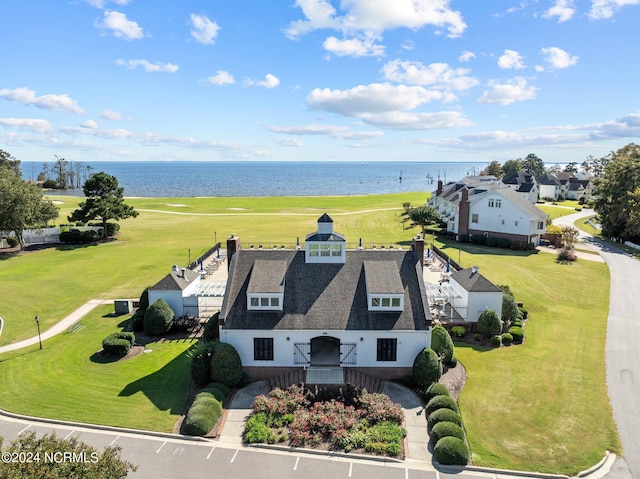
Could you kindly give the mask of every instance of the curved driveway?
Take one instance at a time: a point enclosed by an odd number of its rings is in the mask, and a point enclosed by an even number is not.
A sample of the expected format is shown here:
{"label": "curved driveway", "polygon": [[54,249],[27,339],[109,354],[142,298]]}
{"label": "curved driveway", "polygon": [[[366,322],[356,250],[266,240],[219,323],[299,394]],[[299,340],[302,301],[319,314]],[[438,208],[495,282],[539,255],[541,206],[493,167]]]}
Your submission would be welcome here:
{"label": "curved driveway", "polygon": [[[598,250],[610,269],[610,299],[606,346],[606,370],[608,391],[619,433],[624,450],[624,457],[619,459],[611,472],[607,477],[619,479],[632,477],[640,479],[640,307],[637,302],[640,297],[640,262],[623,251],[580,230],[580,237],[586,244]],[[554,219],[555,224],[572,226],[576,220],[593,215],[591,210]]]}

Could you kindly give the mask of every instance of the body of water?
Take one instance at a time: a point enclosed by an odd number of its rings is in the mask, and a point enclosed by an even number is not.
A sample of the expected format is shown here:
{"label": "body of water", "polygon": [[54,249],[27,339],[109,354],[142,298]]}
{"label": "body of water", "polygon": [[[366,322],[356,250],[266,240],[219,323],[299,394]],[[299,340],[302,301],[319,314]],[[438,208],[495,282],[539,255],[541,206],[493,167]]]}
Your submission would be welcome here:
{"label": "body of water", "polygon": [[[103,171],[116,177],[128,197],[195,197],[230,196],[298,196],[356,195],[435,190],[438,178],[444,181],[454,181],[468,175],[477,174],[487,163],[379,162],[146,162],[135,162],[82,162],[92,167],[91,172]],[[25,179],[32,171],[36,177],[42,165],[38,163],[23,163],[22,168]],[[82,190],[69,190],[68,193],[82,196]]]}

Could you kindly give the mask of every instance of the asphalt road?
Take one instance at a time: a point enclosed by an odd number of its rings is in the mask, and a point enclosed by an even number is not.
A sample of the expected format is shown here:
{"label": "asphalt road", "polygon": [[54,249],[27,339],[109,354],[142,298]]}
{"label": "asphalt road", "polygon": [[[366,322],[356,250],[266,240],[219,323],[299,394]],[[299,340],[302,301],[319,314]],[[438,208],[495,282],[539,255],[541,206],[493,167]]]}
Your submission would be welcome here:
{"label": "asphalt road", "polygon": [[[623,458],[618,459],[615,466],[607,477],[613,479],[640,478],[640,307],[637,302],[640,298],[640,262],[620,249],[599,240],[581,231],[580,236],[583,241],[599,251],[609,268],[611,285],[608,325],[607,329],[606,354],[607,385],[615,419],[624,450]],[[574,221],[593,214],[592,210],[559,218],[553,223],[573,226]]]}

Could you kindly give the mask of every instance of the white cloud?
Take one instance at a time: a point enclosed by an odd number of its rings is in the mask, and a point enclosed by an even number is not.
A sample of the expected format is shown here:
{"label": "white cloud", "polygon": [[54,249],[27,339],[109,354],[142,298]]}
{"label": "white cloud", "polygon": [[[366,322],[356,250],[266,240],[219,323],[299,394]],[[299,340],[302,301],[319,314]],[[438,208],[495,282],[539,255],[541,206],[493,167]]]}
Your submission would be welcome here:
{"label": "white cloud", "polygon": [[354,131],[347,127],[342,126],[310,124],[312,125],[292,126],[271,126],[267,128],[274,133],[299,136],[308,135],[329,136],[336,139],[346,139],[353,140],[368,139],[383,136],[383,133],[379,131]]}
{"label": "white cloud", "polygon": [[[338,13],[328,0],[296,0],[295,5],[303,11],[304,19],[291,22],[284,33],[293,40],[314,30],[327,29],[341,32],[345,37],[344,41],[348,41],[352,38],[374,38],[379,40],[384,31],[399,28],[418,30],[428,25],[447,30],[449,37],[460,37],[467,27],[459,11],[452,10],[449,5],[451,0],[395,0],[391,2],[387,0],[351,0],[340,2],[341,13]],[[328,46],[336,46],[336,42],[329,42]]]}
{"label": "white cloud", "polygon": [[470,51],[463,51],[463,53],[459,56],[458,60],[461,62],[466,62],[476,57],[475,53],[474,53]]}
{"label": "white cloud", "polygon": [[490,82],[490,89],[484,92],[482,96],[476,101],[480,104],[500,104],[504,106],[508,105],[517,101],[521,101],[535,99],[537,88],[528,85],[526,79],[522,77],[516,77],[511,80],[501,84],[494,81]]}
{"label": "white cloud", "polygon": [[192,13],[190,17],[192,27],[191,34],[194,39],[200,43],[207,44],[212,44],[214,43],[220,29],[219,25],[205,16]]}
{"label": "white cloud", "polygon": [[275,76],[269,73],[265,75],[265,79],[261,81],[251,79],[247,79],[245,82],[246,85],[251,86],[259,86],[264,87],[269,89],[277,87],[280,83],[280,80]]}
{"label": "white cloud", "polygon": [[640,136],[640,113],[632,113],[615,120],[608,121],[604,123],[592,125],[588,126],[593,130],[590,136],[595,139],[628,138],[636,138]]}
{"label": "white cloud", "polygon": [[118,112],[113,110],[107,109],[108,110],[103,110],[100,115],[102,118],[107,120],[114,121],[125,119],[124,118],[122,114]]}
{"label": "white cloud", "polygon": [[576,64],[579,58],[578,56],[572,56],[567,52],[559,48],[555,47],[549,47],[547,48],[542,48],[541,53],[545,58],[545,60],[552,68],[557,69],[563,69]]}
{"label": "white cloud", "polygon": [[323,46],[325,50],[337,56],[351,56],[356,58],[366,56],[380,56],[384,55],[384,46],[375,44],[373,39],[356,39],[356,38],[341,40],[333,36],[330,36],[324,41]]}
{"label": "white cloud", "polygon": [[431,113],[424,113],[396,111],[379,114],[366,114],[359,116],[363,121],[372,125],[391,129],[402,130],[422,130],[439,129],[471,126],[474,124],[461,113],[456,111],[447,111]]}
{"label": "white cloud", "polygon": [[498,62],[498,66],[502,69],[522,69],[526,67],[523,62],[523,58],[517,51],[506,49],[503,55],[499,57]]}
{"label": "white cloud", "polygon": [[235,80],[231,74],[224,70],[218,70],[215,75],[207,77],[207,82],[212,83],[210,84],[221,86],[235,83]]}
{"label": "white cloud", "polygon": [[10,127],[29,130],[34,132],[41,133],[48,133],[54,130],[53,129],[48,121],[43,119],[23,118],[0,118],[0,125],[6,127]]}
{"label": "white cloud", "polygon": [[131,40],[140,39],[144,36],[142,28],[134,21],[127,19],[126,15],[120,12],[106,10],[108,11],[104,11],[104,17],[101,26],[111,30],[114,36],[126,40]]}
{"label": "white cloud", "polygon": [[591,0],[592,5],[588,15],[590,19],[605,19],[612,18],[623,6],[630,5],[640,5],[640,0]]}
{"label": "white cloud", "polygon": [[305,146],[303,142],[296,138],[275,138],[277,139],[272,140],[280,146],[287,147],[300,147]]}
{"label": "white cloud", "polygon": [[13,90],[5,89],[0,89],[0,96],[12,101],[26,105],[33,105],[39,108],[51,110],[64,110],[79,114],[83,114],[84,110],[78,106],[77,102],[73,100],[66,94],[47,94],[38,97],[35,91],[25,87],[21,87]]}
{"label": "white cloud", "polygon": [[426,66],[419,62],[393,60],[383,66],[384,79],[402,83],[407,83],[417,85],[428,85],[438,89],[460,91],[471,88],[479,84],[478,80],[469,75],[470,69],[459,68],[455,69],[444,63],[433,63]]}
{"label": "white cloud", "polygon": [[152,63],[146,60],[142,59],[136,59],[128,60],[118,59],[116,62],[117,65],[124,66],[130,69],[135,69],[138,67],[142,67],[145,71],[150,72],[163,72],[174,73],[179,70],[179,66],[169,63]]}
{"label": "white cloud", "polygon": [[93,120],[86,120],[86,121],[81,123],[80,126],[85,128],[92,129],[97,129],[98,127],[97,123]]}
{"label": "white cloud", "polygon": [[327,111],[347,116],[359,117],[364,114],[376,114],[390,112],[398,110],[410,110],[430,101],[443,99],[444,93],[434,90],[429,90],[419,86],[392,85],[388,83],[375,83],[367,85],[360,85],[348,90],[314,89],[307,97],[307,103],[311,109]]}
{"label": "white cloud", "polygon": [[545,18],[552,18],[557,17],[559,23],[567,21],[571,19],[575,13],[574,0],[556,0],[555,5],[545,12],[542,16]]}

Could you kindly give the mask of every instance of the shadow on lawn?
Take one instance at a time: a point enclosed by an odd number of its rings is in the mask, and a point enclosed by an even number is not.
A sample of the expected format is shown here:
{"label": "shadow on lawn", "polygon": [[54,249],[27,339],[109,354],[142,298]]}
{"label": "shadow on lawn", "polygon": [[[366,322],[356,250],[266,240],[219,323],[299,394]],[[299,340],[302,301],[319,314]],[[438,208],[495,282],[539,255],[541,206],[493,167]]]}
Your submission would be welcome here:
{"label": "shadow on lawn", "polygon": [[475,342],[470,342],[454,341],[454,345],[456,349],[471,349],[478,352],[487,352],[495,350],[500,348],[497,348]]}
{"label": "shadow on lawn", "polygon": [[126,397],[134,395],[138,393],[143,393],[159,410],[168,411],[172,414],[179,415],[183,413],[187,398],[189,393],[190,381],[190,376],[189,367],[190,361],[187,350],[182,353],[158,370],[127,385],[118,395],[122,397]]}

